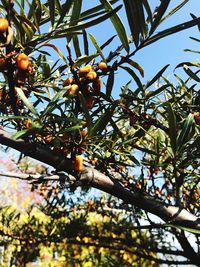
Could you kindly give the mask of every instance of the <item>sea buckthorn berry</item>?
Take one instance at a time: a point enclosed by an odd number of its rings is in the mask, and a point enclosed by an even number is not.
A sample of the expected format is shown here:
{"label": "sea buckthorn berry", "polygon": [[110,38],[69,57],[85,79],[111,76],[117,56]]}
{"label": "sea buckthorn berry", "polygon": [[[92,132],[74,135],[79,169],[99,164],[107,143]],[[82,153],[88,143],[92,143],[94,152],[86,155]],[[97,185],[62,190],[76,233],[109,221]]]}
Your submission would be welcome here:
{"label": "sea buckthorn berry", "polygon": [[16,60],[16,64],[18,69],[23,70],[27,70],[29,66],[29,61],[30,63],[28,56],[26,54],[22,53],[21,53],[17,56]]}
{"label": "sea buckthorn berry", "polygon": [[76,155],[75,159],[74,166],[75,171],[80,172],[83,170],[83,159],[81,155]]}
{"label": "sea buckthorn berry", "polygon": [[92,71],[92,69],[91,65],[87,65],[85,66],[80,69],[79,70],[79,74],[84,74],[88,73]]}
{"label": "sea buckthorn berry", "polygon": [[77,84],[72,84],[69,89],[68,91],[68,95],[76,95],[78,93],[79,87]]}
{"label": "sea buckthorn berry", "polygon": [[95,80],[97,76],[97,73],[94,71],[90,71],[92,72],[87,73],[86,78],[91,81]]}
{"label": "sea buckthorn berry", "polygon": [[95,93],[97,93],[101,91],[102,83],[102,79],[99,77],[93,81],[93,88]]}
{"label": "sea buckthorn berry", "polygon": [[72,84],[73,83],[73,79],[74,78],[71,77],[67,78],[67,79],[63,81],[63,86],[67,86]]}
{"label": "sea buckthorn berry", "polygon": [[106,63],[102,61],[102,62],[99,63],[98,66],[100,70],[106,70],[108,67]]}
{"label": "sea buckthorn berry", "polygon": [[198,113],[194,113],[194,119],[196,124],[199,125],[200,125],[200,114]]}
{"label": "sea buckthorn berry", "polygon": [[4,18],[0,18],[0,33],[3,33],[7,31],[9,26],[9,24],[8,20]]}

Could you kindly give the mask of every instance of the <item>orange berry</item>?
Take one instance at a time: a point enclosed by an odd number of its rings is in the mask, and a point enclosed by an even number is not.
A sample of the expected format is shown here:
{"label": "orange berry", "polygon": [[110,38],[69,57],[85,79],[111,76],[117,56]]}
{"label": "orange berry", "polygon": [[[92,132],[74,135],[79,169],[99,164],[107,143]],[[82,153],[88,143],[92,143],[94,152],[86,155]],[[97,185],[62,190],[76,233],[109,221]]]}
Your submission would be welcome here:
{"label": "orange berry", "polygon": [[29,59],[27,55],[23,53],[21,53],[17,56],[16,61],[17,68],[19,68],[21,70],[27,70],[29,66]]}
{"label": "orange berry", "polygon": [[63,86],[67,86],[72,84],[73,80],[73,79],[74,78],[71,77],[67,78],[67,79],[63,81]]}
{"label": "orange berry", "polygon": [[83,170],[83,159],[81,155],[76,155],[75,160],[74,167],[75,171],[80,172]]}
{"label": "orange berry", "polygon": [[101,91],[102,84],[102,80],[99,76],[97,79],[93,81],[93,88],[95,93],[97,93]]}
{"label": "orange berry", "polygon": [[79,87],[77,84],[72,84],[69,89],[68,91],[68,95],[76,95],[78,93]]}
{"label": "orange berry", "polygon": [[84,74],[89,73],[92,69],[91,65],[87,65],[85,66],[80,69],[79,70],[79,74]]}
{"label": "orange berry", "polygon": [[106,70],[108,67],[106,63],[102,61],[102,62],[99,63],[98,66],[100,70]]}
{"label": "orange berry", "polygon": [[4,18],[0,18],[0,32],[3,33],[7,31],[9,26],[9,24],[8,20]]}
{"label": "orange berry", "polygon": [[199,125],[200,125],[200,114],[198,113],[194,113],[194,119],[196,124]]}
{"label": "orange berry", "polygon": [[89,71],[91,72],[87,73],[86,78],[91,81],[95,80],[97,76],[97,73],[94,71]]}

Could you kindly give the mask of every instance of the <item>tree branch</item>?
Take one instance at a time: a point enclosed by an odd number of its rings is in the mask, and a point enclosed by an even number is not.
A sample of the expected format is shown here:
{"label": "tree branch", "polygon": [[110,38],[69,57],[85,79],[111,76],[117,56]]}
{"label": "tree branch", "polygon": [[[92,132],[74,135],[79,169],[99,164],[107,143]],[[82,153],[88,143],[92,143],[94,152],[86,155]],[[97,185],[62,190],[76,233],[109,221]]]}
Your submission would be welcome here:
{"label": "tree branch", "polygon": [[[79,174],[79,179],[80,185],[87,185],[108,193],[122,200],[127,203],[134,205],[145,211],[156,215],[166,222],[169,223],[180,226],[188,227],[200,230],[200,219],[185,209],[184,208],[171,205],[169,205],[145,193],[138,190],[132,191],[125,187],[119,182],[108,177],[94,168],[85,167],[83,172]],[[15,149],[25,154],[26,155],[52,166],[57,170],[61,170],[67,172],[68,174],[75,175],[72,162],[70,159],[66,158],[56,155],[49,149],[44,146],[39,146],[33,143],[27,143],[22,140],[16,140],[8,133],[0,128],[0,143],[7,146]]]}

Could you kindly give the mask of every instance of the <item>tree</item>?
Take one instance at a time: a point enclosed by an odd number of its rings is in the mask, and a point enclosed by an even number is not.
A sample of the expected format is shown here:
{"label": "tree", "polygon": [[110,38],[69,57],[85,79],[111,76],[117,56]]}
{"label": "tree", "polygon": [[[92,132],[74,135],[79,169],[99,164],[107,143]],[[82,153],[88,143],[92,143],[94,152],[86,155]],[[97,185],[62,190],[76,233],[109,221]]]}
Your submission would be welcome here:
{"label": "tree", "polygon": [[[160,2],[154,11],[148,1],[111,1],[101,0],[98,6],[82,11],[82,1],[51,1],[43,2],[33,0],[31,4],[27,1],[1,1],[1,8],[5,15],[0,22],[0,32],[1,50],[0,67],[2,74],[0,111],[1,117],[0,143],[21,153],[20,157],[27,156],[38,160],[54,168],[54,173],[49,172],[38,175],[20,174],[12,176],[43,184],[56,179],[76,193],[79,186],[84,192],[91,188],[95,188],[110,194],[105,199],[104,206],[109,209],[108,215],[112,217],[116,209],[127,211],[123,214],[123,231],[130,226],[139,231],[138,236],[147,236],[155,242],[143,248],[142,257],[158,263],[199,265],[198,236],[200,228],[199,217],[199,127],[200,123],[199,106],[199,95],[197,87],[199,63],[186,62],[176,65],[185,71],[187,77],[182,78],[176,75],[178,85],[174,85],[163,75],[168,66],[164,66],[150,81],[143,83],[140,77],[144,75],[144,69],[132,58],[138,51],[167,36],[197,25],[199,27],[200,19],[193,14],[191,20],[158,32],[161,23],[184,6],[189,1],[183,1],[169,12],[170,0]],[[89,27],[96,25],[107,19],[111,19],[121,44],[109,53],[104,52],[112,43],[115,37],[111,37],[103,44],[99,44],[93,35],[86,32]],[[127,72],[133,81],[124,84],[119,95],[115,96],[115,81],[119,70]],[[125,9],[131,34],[129,38],[118,14],[119,9]],[[64,204],[64,200],[50,188],[46,198],[51,208],[55,203],[54,197]],[[179,247],[174,249],[165,237],[169,233],[179,242]],[[60,59],[51,64],[48,60],[53,49]],[[60,50],[53,41],[63,38],[66,47]],[[193,233],[193,241],[197,247],[192,246],[185,231]],[[162,221],[154,220],[149,213],[158,216]],[[162,258],[152,256],[151,253],[162,253]],[[89,52],[92,45],[96,51],[93,55]],[[165,254],[175,258],[171,261]],[[185,257],[179,260],[176,256]],[[143,220],[149,223],[143,225]],[[149,231],[144,233],[143,228]]]}

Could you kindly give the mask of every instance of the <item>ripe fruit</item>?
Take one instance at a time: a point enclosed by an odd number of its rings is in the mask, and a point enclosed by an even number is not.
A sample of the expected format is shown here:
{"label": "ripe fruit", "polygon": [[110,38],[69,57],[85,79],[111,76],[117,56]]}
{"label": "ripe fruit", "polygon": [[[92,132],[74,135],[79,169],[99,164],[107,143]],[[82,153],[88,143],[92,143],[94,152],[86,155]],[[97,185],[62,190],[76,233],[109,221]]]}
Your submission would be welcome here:
{"label": "ripe fruit", "polygon": [[63,81],[63,86],[68,86],[72,84],[73,80],[73,79],[74,78],[71,77],[67,78],[67,79]]}
{"label": "ripe fruit", "polygon": [[196,124],[199,125],[200,125],[200,114],[198,113],[194,113],[194,119]]}
{"label": "ripe fruit", "polygon": [[80,172],[83,170],[83,159],[81,155],[76,155],[75,159],[74,166],[75,171]]}
{"label": "ripe fruit", "polygon": [[93,85],[94,93],[99,93],[101,90],[102,85],[102,81],[100,77],[97,78],[97,79],[93,81]]}
{"label": "ripe fruit", "polygon": [[93,70],[92,69],[91,65],[87,65],[85,66],[80,69],[79,70],[79,74],[84,76],[84,74],[88,73]]}
{"label": "ripe fruit", "polygon": [[102,61],[102,62],[99,63],[98,66],[100,70],[106,70],[108,67],[106,63]]}
{"label": "ripe fruit", "polygon": [[18,69],[23,70],[27,70],[29,66],[29,59],[27,55],[23,53],[21,53],[17,56],[16,60],[16,64]]}
{"label": "ripe fruit", "polygon": [[69,89],[68,91],[68,95],[76,95],[78,93],[79,87],[77,84],[72,84]]}
{"label": "ripe fruit", "polygon": [[7,31],[9,26],[8,20],[4,18],[0,18],[0,33],[3,33]]}
{"label": "ripe fruit", "polygon": [[89,71],[91,72],[87,73],[86,78],[91,81],[95,80],[97,76],[97,73],[94,71]]}

